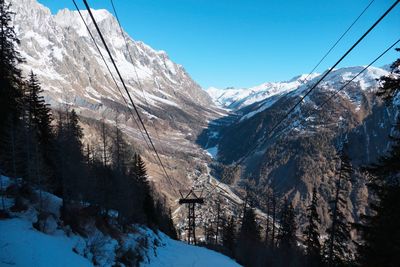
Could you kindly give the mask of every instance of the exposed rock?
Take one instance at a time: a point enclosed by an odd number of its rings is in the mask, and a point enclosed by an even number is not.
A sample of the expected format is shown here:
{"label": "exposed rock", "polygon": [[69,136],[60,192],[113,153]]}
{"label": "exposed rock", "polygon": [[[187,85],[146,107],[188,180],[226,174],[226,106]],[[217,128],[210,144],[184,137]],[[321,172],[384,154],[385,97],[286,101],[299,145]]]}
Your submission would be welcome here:
{"label": "exposed rock", "polygon": [[[136,122],[138,119],[135,114],[133,118],[127,106],[128,99],[87,11],[81,12],[116,79],[119,87],[123,92],[124,100],[116,87],[89,34],[77,11],[63,10],[54,15],[45,7],[34,0],[12,1],[12,8],[16,13],[14,22],[20,43],[19,49],[26,60],[22,67],[25,76],[32,70],[37,74],[44,90],[45,99],[55,109],[74,108],[82,118],[87,144],[95,143],[96,133],[95,124],[102,119],[112,127],[117,119],[130,142],[143,152],[151,178],[173,201],[179,196],[166,179],[159,167],[152,151],[146,144]],[[200,131],[207,126],[208,121],[222,115],[223,111],[216,107],[209,96],[192,80],[183,67],[171,61],[165,51],[157,51],[142,42],[133,40],[126,34],[130,55],[127,50],[116,19],[106,10],[92,10],[103,34],[135,104],[136,104],[157,149],[177,189],[191,187],[192,181],[187,177],[195,177],[192,161],[203,158],[200,164],[205,165],[204,161],[207,157],[202,149],[193,142]]]}

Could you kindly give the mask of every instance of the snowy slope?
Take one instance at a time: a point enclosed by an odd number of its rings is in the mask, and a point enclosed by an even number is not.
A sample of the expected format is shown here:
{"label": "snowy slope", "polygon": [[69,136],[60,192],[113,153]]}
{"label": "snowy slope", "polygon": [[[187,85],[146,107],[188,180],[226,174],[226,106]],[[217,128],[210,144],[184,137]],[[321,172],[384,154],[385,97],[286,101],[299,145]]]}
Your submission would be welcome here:
{"label": "snowy slope", "polygon": [[[1,249],[0,256],[0,266],[6,266],[29,267],[33,266],[40,267],[69,267],[73,266],[86,267],[95,266],[88,259],[74,252],[73,249],[84,240],[79,237],[67,237],[64,232],[60,232],[54,235],[50,235],[40,232],[33,228],[30,221],[18,218],[6,220],[0,220],[0,245]],[[178,266],[224,266],[228,267],[241,266],[229,258],[213,251],[203,248],[192,246],[179,241],[172,240],[161,232],[158,237],[162,245],[156,248],[154,252],[150,252],[149,261],[142,266],[157,267]]]}
{"label": "snowy slope", "polygon": [[188,245],[179,241],[172,240],[164,235],[160,234],[161,237],[165,245],[158,247],[155,254],[150,257],[150,263],[144,265],[144,266],[159,267],[186,267],[184,266],[202,267],[207,266],[212,267],[216,267],[221,266],[228,267],[241,266],[235,262],[231,259],[216,252],[204,248]]}
{"label": "snowy slope", "polygon": [[76,242],[73,238],[69,238],[63,234],[52,235],[48,235],[38,231],[32,227],[32,223],[26,220],[16,218],[8,220],[0,220],[0,245],[1,249],[0,258],[0,266],[9,266],[28,267],[32,266],[41,267],[63,266],[67,267],[72,266],[77,266],[88,267],[93,265],[89,260],[73,252],[73,248]]}
{"label": "snowy slope", "polygon": [[[86,236],[81,236],[73,233],[70,227],[64,225],[60,218],[61,199],[43,191],[44,201],[43,211],[55,220],[48,220],[45,227],[46,233],[37,230],[32,224],[38,220],[38,202],[29,202],[28,209],[20,212],[11,212],[11,219],[0,219],[0,266],[7,266],[28,267],[32,266],[41,267],[78,267],[100,266],[104,267],[113,266],[119,262],[118,251],[139,250],[143,259],[142,265],[148,266],[240,266],[231,259],[223,255],[207,249],[190,245],[171,239],[166,235],[160,232],[156,233],[146,227],[136,226],[132,232],[120,232],[118,240],[108,235],[104,234],[92,224],[88,222],[85,228]],[[4,189],[15,182],[4,176],[0,176],[1,182]],[[15,202],[14,197],[5,198],[6,208],[10,210]],[[143,242],[149,245],[142,246]]]}

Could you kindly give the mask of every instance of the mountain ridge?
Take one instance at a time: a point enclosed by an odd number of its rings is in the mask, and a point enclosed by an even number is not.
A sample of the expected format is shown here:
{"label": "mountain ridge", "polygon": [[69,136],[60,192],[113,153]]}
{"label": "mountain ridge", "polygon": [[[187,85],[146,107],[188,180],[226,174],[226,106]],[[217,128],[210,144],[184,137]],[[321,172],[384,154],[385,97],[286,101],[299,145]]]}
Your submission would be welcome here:
{"label": "mountain ridge", "polygon": [[[348,209],[346,213],[348,220],[354,222],[359,220],[359,215],[363,213],[368,202],[368,190],[365,179],[359,172],[358,168],[372,163],[385,153],[389,136],[396,113],[395,103],[391,106],[386,106],[375,94],[379,86],[377,79],[390,73],[385,69],[371,67],[352,82],[344,90],[340,89],[365,67],[359,66],[336,69],[311,93],[301,103],[271,134],[271,130],[320,78],[318,75],[308,82],[281,94],[277,94],[232,110],[230,120],[216,120],[199,136],[198,143],[213,151],[218,163],[214,169],[214,174],[229,183],[235,188],[251,188],[258,203],[265,201],[260,193],[271,189],[281,200],[288,199],[292,202],[301,217],[305,214],[306,204],[310,202],[313,187],[317,186],[320,197],[320,212],[323,226],[330,223],[328,214],[329,202],[335,187],[335,159],[339,143],[344,141],[342,135],[348,140],[350,155],[356,172],[348,186],[347,197]],[[234,168],[239,160],[241,175],[224,174],[224,168]],[[323,109],[318,108],[325,102]],[[299,221],[305,224],[304,218]],[[237,99],[237,103],[243,99]]]}
{"label": "mountain ridge", "polygon": [[[292,91],[295,91],[304,85],[303,88],[311,88],[311,81],[317,82],[315,81],[322,76],[318,73],[314,73],[310,74],[302,74],[285,81],[275,82],[265,82],[259,85],[247,88],[236,88],[230,87],[223,89],[212,87],[205,89],[217,106],[233,110],[237,110],[258,102],[263,101],[271,97],[278,95],[283,95]],[[350,79],[349,75],[354,75],[366,66],[352,66],[350,67],[345,67],[334,69],[332,73],[328,75],[328,76],[322,84],[326,84],[328,82],[339,82],[335,76],[341,77],[343,82]],[[371,80],[384,75],[388,73],[388,66],[384,66],[381,68],[371,66],[366,72],[354,80],[363,82],[363,81],[367,80],[371,83]],[[347,76],[338,74],[346,71],[348,72]],[[365,89],[366,86],[362,87]]]}
{"label": "mountain ridge", "polygon": [[[173,63],[164,51],[157,51],[142,42],[136,42],[125,33],[134,62],[131,62],[127,52],[124,39],[120,33],[118,23],[111,13],[106,10],[94,10],[94,15],[98,22],[111,49],[112,53],[131,92],[136,95],[135,101],[143,105],[139,99],[139,86],[137,78],[141,81],[145,91],[153,92],[148,97],[158,102],[163,102],[158,98],[174,98],[177,93],[180,97],[193,98],[200,103],[211,104],[208,97],[188,75],[181,65]],[[13,7],[17,14],[15,18],[18,36],[21,40],[21,50],[29,65],[22,65],[25,71],[33,65],[40,67],[49,63],[57,64],[62,61],[64,56],[71,58],[74,54],[69,42],[79,42],[81,53],[90,57],[86,60],[95,58],[97,62],[85,62],[76,57],[78,62],[70,62],[75,63],[75,68],[79,70],[79,63],[91,63],[107,74],[104,64],[101,60],[77,11],[61,10],[53,16],[49,9],[33,0],[23,0]],[[68,83],[63,82],[65,71],[54,68],[53,76],[45,75],[45,73],[38,73],[40,78],[61,83],[64,87],[68,87]],[[106,54],[103,46],[86,11],[82,11],[83,16],[96,39],[104,55]],[[107,86],[114,89],[113,93],[117,95],[113,84],[109,81],[110,77],[106,74],[107,79],[105,82]],[[92,95],[82,95],[90,101],[97,99],[92,91]],[[50,53],[43,55],[45,49],[50,50]],[[111,67],[111,61],[106,57],[108,63]],[[94,85],[98,87],[105,87],[98,84]],[[25,20],[29,14],[31,19]],[[157,87],[164,87],[159,91]],[[168,95],[161,93],[167,91]],[[42,61],[37,57],[41,56]],[[174,85],[174,90],[170,89]],[[71,74],[66,76],[70,78]]]}
{"label": "mountain ridge", "polygon": [[[101,149],[95,139],[100,137],[100,123],[105,122],[111,130],[118,121],[129,141],[137,150],[141,151],[148,167],[150,178],[158,188],[162,188],[175,209],[178,204],[174,201],[178,196],[160,170],[158,163],[143,137],[143,132],[134,121],[139,119],[133,116],[125,102],[128,98],[125,92],[119,93],[106,67],[77,11],[62,10],[52,15],[50,10],[35,0],[22,0],[11,4],[11,8],[16,14],[14,20],[15,29],[20,42],[18,49],[26,60],[21,66],[25,77],[33,70],[37,75],[44,90],[44,97],[54,110],[55,115],[60,110],[75,109],[81,117],[85,135],[85,143],[96,149]],[[124,33],[128,43],[129,51],[133,58],[133,63],[128,52],[117,21],[108,11],[94,11],[95,17],[103,17],[99,22],[99,27],[103,31],[107,43],[136,106],[168,172],[172,177],[174,185],[180,189],[190,187],[196,177],[203,175],[196,172],[189,154],[198,159],[195,165],[203,169],[208,158],[204,150],[193,141],[201,130],[207,126],[208,121],[224,115],[225,111],[215,106],[211,99],[189,75],[183,67],[171,61],[165,51],[157,51],[142,42],[137,42]],[[115,78],[118,77],[95,29],[86,12],[82,11],[87,23]],[[122,84],[117,80],[118,85],[122,91]]]}

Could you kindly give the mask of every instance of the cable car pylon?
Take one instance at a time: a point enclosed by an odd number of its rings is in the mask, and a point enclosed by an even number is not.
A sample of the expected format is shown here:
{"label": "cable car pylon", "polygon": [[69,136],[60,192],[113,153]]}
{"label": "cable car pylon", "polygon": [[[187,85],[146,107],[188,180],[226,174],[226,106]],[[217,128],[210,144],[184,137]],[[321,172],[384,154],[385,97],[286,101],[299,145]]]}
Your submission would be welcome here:
{"label": "cable car pylon", "polygon": [[188,223],[187,232],[188,230],[187,240],[188,244],[191,244],[196,245],[196,233],[195,210],[196,204],[200,205],[204,204],[204,199],[202,196],[202,191],[199,196],[197,195],[193,189],[191,189],[188,194],[184,195],[180,192],[181,193],[181,197],[179,200],[179,204],[182,205],[186,205],[188,208]]}

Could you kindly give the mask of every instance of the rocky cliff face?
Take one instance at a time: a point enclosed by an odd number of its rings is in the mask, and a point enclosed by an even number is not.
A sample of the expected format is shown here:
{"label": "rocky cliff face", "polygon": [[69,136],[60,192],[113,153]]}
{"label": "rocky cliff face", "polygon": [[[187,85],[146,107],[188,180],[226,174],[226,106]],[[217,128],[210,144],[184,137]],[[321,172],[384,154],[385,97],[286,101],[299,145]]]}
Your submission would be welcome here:
{"label": "rocky cliff face", "polygon": [[[158,167],[152,151],[146,145],[134,119],[127,108],[128,97],[125,92],[121,94],[118,90],[77,11],[63,10],[54,15],[45,7],[34,0],[12,1],[12,9],[15,13],[14,23],[18,36],[21,41],[19,48],[26,61],[22,66],[25,76],[32,70],[37,74],[44,90],[46,100],[54,109],[75,108],[82,117],[88,142],[96,147],[97,121],[103,120],[112,127],[117,119],[129,139],[145,155],[152,178],[167,194],[177,196],[170,186],[164,186],[167,182]],[[203,160],[193,163],[198,158],[207,158],[203,150],[192,141],[200,130],[207,126],[207,122],[221,115],[221,110],[214,105],[211,99],[187,73],[183,67],[171,61],[165,51],[157,51],[142,42],[136,41],[125,34],[132,60],[128,52],[116,19],[106,10],[93,10],[94,15],[119,68],[130,93],[141,114],[159,152],[172,177],[177,189],[189,187],[193,182],[190,177],[196,177],[193,170],[197,165],[204,166]],[[123,92],[123,87],[89,16],[87,11],[81,12],[114,75],[119,87]]]}
{"label": "rocky cliff face", "polygon": [[[16,12],[15,21],[16,28],[21,42],[20,48],[27,61],[23,68],[27,70],[33,69],[37,72],[46,88],[46,94],[53,105],[67,101],[92,110],[104,105],[102,98],[122,103],[121,97],[108,72],[78,13],[67,9],[59,11],[56,15],[52,15],[48,9],[33,0],[22,0],[13,3],[13,8]],[[156,51],[142,42],[136,42],[124,33],[128,40],[129,51],[134,59],[132,63],[116,20],[107,10],[93,10],[94,15],[101,29],[124,78],[137,105],[159,108],[166,106],[171,106],[183,109],[192,104],[202,108],[212,104],[209,96],[191,79],[182,66],[172,62],[164,51]],[[87,12],[82,10],[83,16],[94,36],[115,76],[114,70],[91,20]],[[65,99],[65,94],[74,93],[72,99]],[[143,87],[148,103],[145,102],[141,87]]]}

